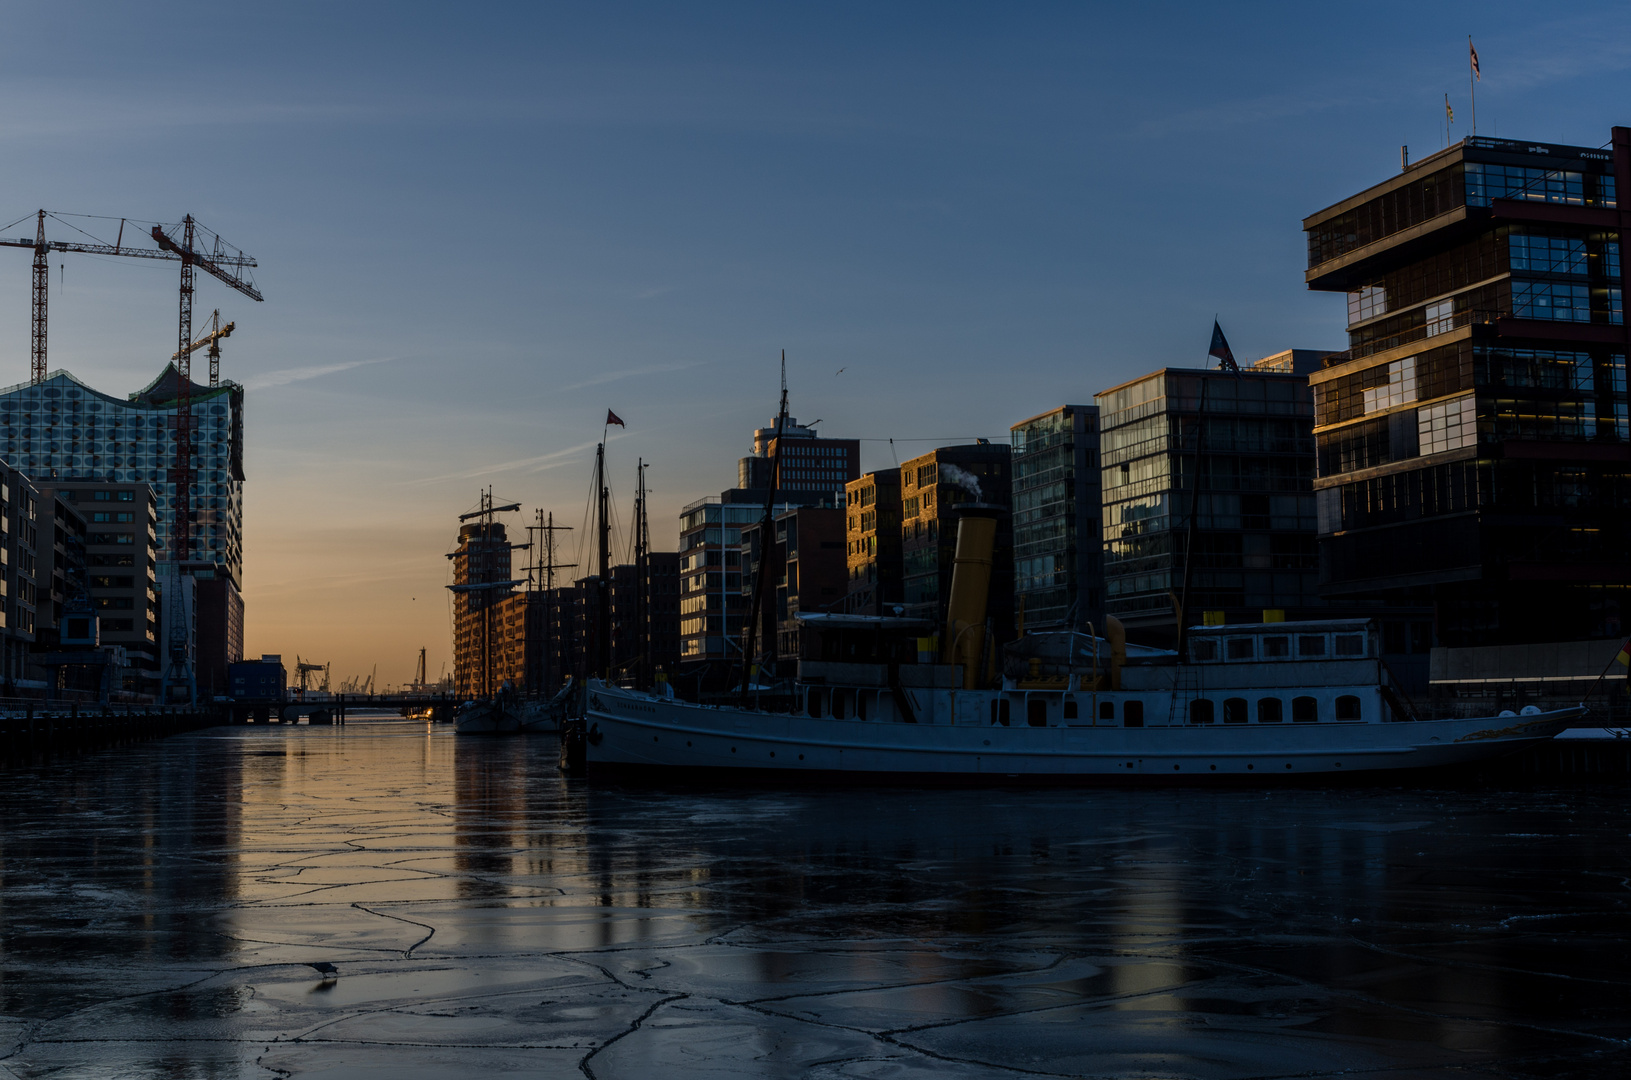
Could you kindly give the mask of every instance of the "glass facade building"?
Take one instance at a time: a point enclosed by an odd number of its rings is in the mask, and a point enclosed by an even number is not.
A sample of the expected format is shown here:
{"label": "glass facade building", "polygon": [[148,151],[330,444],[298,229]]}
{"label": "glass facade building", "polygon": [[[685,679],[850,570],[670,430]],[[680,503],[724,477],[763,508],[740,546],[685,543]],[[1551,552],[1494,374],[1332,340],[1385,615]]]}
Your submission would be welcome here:
{"label": "glass facade building", "polygon": [[[168,365],[157,380],[127,398],[117,398],[88,387],[65,371],[57,371],[40,385],[24,384],[0,391],[0,457],[44,485],[57,481],[86,480],[150,486],[156,494],[157,552],[161,563],[173,560],[175,424],[178,383],[174,365]],[[238,383],[226,382],[216,388],[192,384],[193,468],[191,547],[190,563],[208,563],[223,568],[236,588],[242,584],[243,389]]]}
{"label": "glass facade building", "polygon": [[1099,508],[1098,408],[1094,405],[1065,405],[1011,427],[1016,614],[1029,630],[1070,625],[1102,629],[1103,592]]}
{"label": "glass facade building", "polygon": [[1631,570],[1631,439],[1627,416],[1624,223],[1617,196],[1631,181],[1631,131],[1615,127],[1610,150],[1473,137],[1414,164],[1399,175],[1306,219],[1309,288],[1346,294],[1349,346],[1314,375],[1322,592],[1347,602],[1432,604],[1438,644],[1464,646],[1612,637],[1623,633]]}
{"label": "glass facade building", "polygon": [[1190,570],[1189,621],[1257,622],[1265,618],[1313,616],[1319,606],[1315,533],[1313,407],[1308,378],[1266,363],[1237,375],[1214,370],[1166,369],[1097,394],[1100,436],[1105,608],[1144,643],[1170,645],[1176,638],[1176,604],[1182,594],[1190,515],[1195,514],[1195,548]]}

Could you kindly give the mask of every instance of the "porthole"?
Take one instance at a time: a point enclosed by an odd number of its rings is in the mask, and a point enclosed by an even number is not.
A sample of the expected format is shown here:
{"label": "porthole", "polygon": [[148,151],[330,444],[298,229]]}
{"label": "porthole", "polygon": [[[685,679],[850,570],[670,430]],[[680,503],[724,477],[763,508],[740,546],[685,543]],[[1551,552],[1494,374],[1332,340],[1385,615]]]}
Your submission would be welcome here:
{"label": "porthole", "polygon": [[1216,771],[1217,767],[1214,763],[1209,767],[1211,771]]}
{"label": "porthole", "polygon": [[737,752],[737,748],[733,746],[729,749],[733,754]]}
{"label": "porthole", "polygon": [[1293,767],[1291,763],[1285,763],[1285,768],[1289,770]]}

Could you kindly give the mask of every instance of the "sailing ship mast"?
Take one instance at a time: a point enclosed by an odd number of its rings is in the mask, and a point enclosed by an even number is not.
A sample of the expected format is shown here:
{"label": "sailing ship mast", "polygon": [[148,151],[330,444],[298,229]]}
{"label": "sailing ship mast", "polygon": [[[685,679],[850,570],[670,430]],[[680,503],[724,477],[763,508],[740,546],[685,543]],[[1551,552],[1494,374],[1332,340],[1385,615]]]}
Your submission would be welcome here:
{"label": "sailing ship mast", "polygon": [[637,459],[637,492],[635,506],[635,544],[634,559],[635,567],[634,612],[635,684],[637,689],[643,689],[651,685],[654,675],[651,669],[650,643],[647,631],[649,606],[647,565],[649,552],[649,542],[644,474],[647,466],[643,459]]}
{"label": "sailing ship mast", "polygon": [[597,596],[596,655],[596,674],[610,682],[612,665],[610,595],[610,556],[609,491],[605,478],[605,443],[597,444],[596,463],[598,574],[595,587]]}
{"label": "sailing ship mast", "polygon": [[776,423],[770,482],[759,532],[759,565],[752,593],[743,657],[743,677],[741,685],[741,705],[747,707],[756,664],[760,613],[769,579],[770,553],[775,544],[774,525],[774,508],[779,482],[782,447],[787,426],[787,386],[785,360],[785,349],[781,352],[781,397]]}

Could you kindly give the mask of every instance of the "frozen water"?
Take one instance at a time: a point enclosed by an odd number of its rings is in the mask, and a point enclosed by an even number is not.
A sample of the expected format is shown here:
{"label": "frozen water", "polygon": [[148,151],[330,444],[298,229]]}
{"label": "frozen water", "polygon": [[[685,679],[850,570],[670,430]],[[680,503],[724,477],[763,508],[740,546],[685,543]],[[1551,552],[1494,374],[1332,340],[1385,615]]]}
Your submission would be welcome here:
{"label": "frozen water", "polygon": [[[651,789],[558,777],[552,739],[467,739],[425,724],[382,722],[333,727],[226,728],[0,772],[0,1077],[77,1077],[809,1077],[830,1080],[1023,1077],[1618,1077],[1631,1073],[1626,792],[1614,787],[1543,790],[751,790]],[[335,980],[306,965],[337,964]]]}

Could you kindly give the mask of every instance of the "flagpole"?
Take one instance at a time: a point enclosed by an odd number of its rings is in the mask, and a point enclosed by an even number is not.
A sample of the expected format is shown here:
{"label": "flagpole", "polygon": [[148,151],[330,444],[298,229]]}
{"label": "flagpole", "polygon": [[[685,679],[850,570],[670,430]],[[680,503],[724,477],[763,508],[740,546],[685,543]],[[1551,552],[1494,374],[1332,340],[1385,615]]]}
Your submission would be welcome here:
{"label": "flagpole", "polygon": [[1474,52],[1471,36],[1469,34],[1469,84],[1471,107],[1471,134],[1476,135],[1476,100],[1475,95],[1476,73],[1473,60]]}

